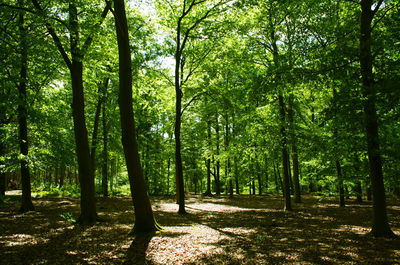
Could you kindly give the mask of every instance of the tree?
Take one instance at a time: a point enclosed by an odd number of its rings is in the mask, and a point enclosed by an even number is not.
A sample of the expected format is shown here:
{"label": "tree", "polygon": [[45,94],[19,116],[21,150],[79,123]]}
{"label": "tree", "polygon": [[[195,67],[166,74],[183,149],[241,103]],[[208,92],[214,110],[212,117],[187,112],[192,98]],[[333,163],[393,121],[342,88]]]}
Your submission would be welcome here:
{"label": "tree", "polygon": [[[77,0],[71,0],[68,4],[68,23],[70,46],[70,57],[68,54],[54,28],[49,22],[45,21],[47,29],[66,64],[70,72],[72,84],[73,99],[72,106],[72,113],[74,124],[74,129],[77,159],[79,168],[79,181],[81,188],[81,214],[78,221],[83,224],[93,224],[96,220],[97,216],[95,199],[94,172],[91,164],[89,143],[88,138],[88,133],[86,125],[84,96],[83,79],[83,63],[85,55],[93,40],[93,33],[88,35],[83,44],[80,41],[80,31],[78,15]],[[94,25],[94,32],[100,26],[108,12],[108,6],[106,6],[100,16],[100,19]],[[44,17],[46,11],[42,8],[37,0],[32,0],[35,7]]]}
{"label": "tree", "polygon": [[[31,189],[30,174],[28,160],[28,141],[27,110],[26,108],[27,104],[27,76],[28,58],[26,36],[26,30],[24,20],[24,14],[21,12],[19,15],[19,19],[18,21],[21,58],[20,67],[20,81],[18,85],[19,96],[18,113],[19,135],[19,143],[21,156],[20,160],[21,168],[22,194],[22,198],[21,203],[20,212],[25,212],[30,211],[34,209],[31,198]],[[24,5],[24,1],[20,0],[19,4],[22,8]]]}
{"label": "tree", "polygon": [[[210,48],[205,50],[204,54],[199,56],[189,63],[190,58],[186,58],[185,50],[192,35],[196,36],[195,31],[199,30],[201,23],[203,23],[209,18],[223,12],[224,6],[228,1],[216,1],[216,2],[197,0],[189,1],[185,1],[177,3],[177,10],[168,2],[169,13],[167,16],[169,21],[172,18],[173,25],[168,25],[174,28],[175,33],[174,40],[174,56],[175,62],[174,79],[173,83],[175,88],[175,125],[174,129],[175,141],[175,160],[177,201],[179,205],[178,212],[182,214],[186,213],[185,209],[183,168],[182,164],[181,143],[181,132],[182,116],[184,109],[188,106],[182,107],[183,89],[184,85],[193,74],[208,54]],[[201,30],[197,33],[197,38],[201,40],[204,36]],[[185,76],[185,65],[189,65],[189,70]]]}
{"label": "tree", "polygon": [[373,58],[371,50],[372,37],[371,35],[373,28],[372,22],[377,12],[384,1],[361,0],[360,39],[360,62],[362,82],[362,92],[365,99],[363,103],[365,120],[365,128],[368,152],[370,175],[373,198],[373,223],[371,233],[377,237],[393,237],[395,236],[389,226],[386,209],[386,202],[382,168],[382,164],[379,146],[378,123],[378,119],[376,111],[376,94],[377,86],[374,80],[373,67]]}
{"label": "tree", "polygon": [[136,141],[136,137],[134,115],[132,107],[132,68],[131,55],[129,43],[129,35],[124,2],[123,0],[114,0],[114,6],[115,10],[114,14],[118,45],[119,57],[119,98],[120,114],[122,134],[122,141],[129,178],[132,197],[135,215],[135,224],[132,232],[138,234],[156,231],[157,227],[153,215],[150,202],[146,190],[143,173],[140,162],[140,157],[138,151],[138,146]]}

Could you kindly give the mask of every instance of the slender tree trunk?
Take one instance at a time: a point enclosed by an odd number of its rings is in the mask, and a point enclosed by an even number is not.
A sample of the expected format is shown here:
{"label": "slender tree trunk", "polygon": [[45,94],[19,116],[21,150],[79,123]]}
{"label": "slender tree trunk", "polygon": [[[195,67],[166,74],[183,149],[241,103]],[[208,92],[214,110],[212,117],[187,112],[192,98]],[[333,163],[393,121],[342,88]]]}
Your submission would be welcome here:
{"label": "slender tree trunk", "polygon": [[[0,201],[2,201],[2,197],[5,196],[6,186],[6,176],[4,168],[4,162],[3,158],[0,158]],[[2,137],[3,135],[1,135],[0,138],[0,157],[3,157],[5,152],[3,141],[4,138]],[[2,134],[3,132],[3,123],[1,123],[0,126],[0,133]]]}
{"label": "slender tree trunk", "polygon": [[[101,108],[103,97],[104,96],[100,95],[99,96],[96,108],[94,123],[92,136],[91,147],[90,156],[91,162],[91,166],[93,170],[94,174],[96,171],[95,162],[96,148],[97,150],[98,133],[99,121],[101,112]],[[101,89],[100,84],[98,88],[98,93],[99,93]]]}
{"label": "slender tree trunk", "polygon": [[297,139],[294,127],[294,122],[293,101],[293,96],[292,94],[289,98],[288,118],[290,123],[291,133],[291,152],[293,171],[293,180],[294,184],[295,202],[300,204],[301,200],[301,193],[299,179],[299,166],[297,148]]}
{"label": "slender tree trunk", "polygon": [[276,193],[279,193],[278,176],[277,175],[275,163],[273,163],[274,179]]}
{"label": "slender tree trunk", "polygon": [[[31,190],[30,175],[28,161],[28,146],[27,123],[27,112],[26,108],[27,104],[27,75],[28,59],[26,37],[26,31],[24,23],[24,17],[23,13],[20,13],[18,22],[19,26],[21,57],[20,82],[18,86],[19,98],[18,111],[19,133],[19,140],[20,152],[22,156],[20,161],[21,171],[22,193],[20,212],[25,212],[30,211],[34,209],[31,198]],[[20,6],[24,6],[24,0],[19,1]]]}
{"label": "slender tree trunk", "polygon": [[339,187],[339,203],[340,207],[344,207],[345,205],[345,198],[344,193],[343,180],[341,170],[341,166],[339,160],[336,160],[336,167],[338,179]]}
{"label": "slender tree trunk", "polygon": [[180,79],[181,75],[180,71],[182,55],[181,38],[181,24],[183,17],[178,20],[177,29],[176,44],[175,63],[175,91],[176,95],[175,108],[175,126],[174,130],[175,136],[175,156],[176,178],[176,185],[177,198],[179,206],[178,213],[182,214],[186,214],[185,205],[184,182],[182,162],[181,153],[181,144],[180,135],[181,125],[182,105],[182,101],[183,93],[181,89],[181,80]]}
{"label": "slender tree trunk", "polygon": [[238,164],[238,160],[236,154],[234,157],[234,163],[235,179],[235,186],[236,194],[238,195],[240,194],[239,181],[239,177]]}
{"label": "slender tree trunk", "polygon": [[[371,233],[377,237],[395,237],[389,226],[386,209],[386,201],[381,158],[379,147],[378,124],[378,119],[375,106],[376,96],[376,86],[374,83],[373,71],[372,70],[373,59],[371,51],[371,44],[372,40],[371,35],[372,30],[371,25],[375,13],[372,9],[373,0],[361,0],[360,40],[360,62],[362,82],[362,89],[365,100],[363,100],[368,154],[373,202],[373,223]],[[375,7],[375,11],[379,8],[379,4]]]}
{"label": "slender tree trunk", "polygon": [[65,176],[66,171],[65,173],[66,168],[64,163],[63,163],[60,168],[60,175],[59,184],[59,188],[61,188],[64,186]]}
{"label": "slender tree trunk", "polygon": [[105,100],[107,91],[107,87],[105,87],[103,94],[103,98],[104,100],[102,109],[102,113],[103,133],[103,160],[102,181],[102,186],[103,196],[107,197],[109,195],[108,192],[108,130],[107,121]]}
{"label": "slender tree trunk", "polygon": [[255,164],[257,178],[258,184],[258,194],[261,195],[262,195],[262,185],[261,172],[258,158],[258,154],[257,145],[255,144]]}
{"label": "slender tree trunk", "polygon": [[229,150],[230,136],[229,132],[230,130],[229,121],[229,117],[228,113],[226,113],[225,118],[225,151],[228,155],[227,159],[226,160],[226,171],[225,176],[229,186],[229,197],[232,198],[233,198],[233,183],[231,173],[231,167],[229,155]]}
{"label": "slender tree trunk", "polygon": [[59,181],[60,173],[59,175],[60,171],[59,173],[60,169],[59,170],[58,165],[56,165],[54,169],[54,186],[56,189],[59,185]]}
{"label": "slender tree trunk", "polygon": [[[211,190],[211,159],[209,156],[206,161],[207,173],[207,189],[205,193],[203,194],[206,196],[210,196],[212,195]],[[212,146],[211,139],[211,122],[209,118],[207,120],[207,139],[208,147],[210,150]]]}
{"label": "slender tree trunk", "polygon": [[169,195],[170,189],[170,161],[171,159],[169,155],[168,159],[167,168],[167,195]]}
{"label": "slender tree trunk", "polygon": [[289,149],[287,149],[288,151],[288,155],[287,159],[288,165],[289,178],[290,188],[290,194],[293,195],[294,195],[294,185],[292,175],[291,169],[291,165],[290,158]]}
{"label": "slender tree trunk", "polygon": [[156,226],[149,198],[146,191],[143,173],[141,166],[136,137],[132,97],[132,83],[131,54],[129,44],[129,33],[124,4],[124,0],[114,0],[115,16],[115,21],[119,54],[119,100],[122,136],[122,143],[130,182],[131,194],[133,202],[135,217],[135,224],[132,232],[136,234],[142,233],[153,232],[156,228]]}
{"label": "slender tree trunk", "polygon": [[219,157],[220,153],[219,134],[219,116],[217,111],[216,116],[216,128],[215,126],[216,134],[216,153],[217,157],[216,162],[216,172],[215,179],[216,191],[216,195],[220,195],[221,194],[220,177],[220,162]]}
{"label": "slender tree trunk", "polygon": [[281,130],[282,161],[283,181],[283,186],[285,202],[285,206],[284,209],[288,211],[292,210],[291,204],[290,189],[290,184],[289,173],[288,162],[287,141],[285,125],[285,106],[283,98],[283,97],[280,93],[279,98],[279,102],[281,121],[281,127],[280,132]]}
{"label": "slender tree trunk", "polygon": [[356,183],[355,187],[356,197],[356,202],[358,203],[362,203],[362,192],[361,181],[357,180]]}
{"label": "slender tree trunk", "polygon": [[269,188],[268,184],[269,180],[268,165],[268,159],[266,155],[264,159],[265,167],[265,183],[266,193],[268,193],[268,188]]}

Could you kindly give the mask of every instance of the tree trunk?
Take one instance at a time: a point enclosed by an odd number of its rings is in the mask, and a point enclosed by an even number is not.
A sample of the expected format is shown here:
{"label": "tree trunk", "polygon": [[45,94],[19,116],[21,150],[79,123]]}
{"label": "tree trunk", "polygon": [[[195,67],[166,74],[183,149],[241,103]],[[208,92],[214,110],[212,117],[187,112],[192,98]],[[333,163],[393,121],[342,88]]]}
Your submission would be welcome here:
{"label": "tree trunk", "polygon": [[276,193],[279,193],[278,176],[277,175],[275,163],[273,163],[274,179]]}
{"label": "tree trunk", "polygon": [[285,125],[285,106],[283,98],[281,94],[278,96],[279,100],[279,104],[281,120],[281,130],[280,128],[281,136],[282,160],[283,182],[283,188],[284,192],[285,204],[284,210],[291,211],[292,209],[291,205],[290,188],[290,184],[288,162],[287,141]]}
{"label": "tree trunk", "polygon": [[216,191],[216,195],[220,195],[221,194],[220,177],[220,163],[219,156],[220,152],[219,137],[219,126],[218,111],[216,114],[216,128],[215,126],[216,134],[216,153],[217,157],[216,162],[216,172],[215,179]]}
{"label": "tree trunk", "polygon": [[268,193],[268,186],[269,188],[268,184],[269,180],[268,167],[268,159],[266,155],[264,159],[265,165],[265,183],[266,193]]}
{"label": "tree trunk", "polygon": [[60,175],[59,184],[59,188],[61,188],[64,186],[65,176],[65,172],[66,174],[65,170],[66,170],[65,164],[62,164],[60,168]]}
{"label": "tree trunk", "polygon": [[176,185],[177,198],[179,206],[178,213],[182,214],[186,214],[185,207],[184,180],[181,153],[181,146],[180,133],[181,127],[182,105],[182,101],[183,93],[181,89],[180,71],[182,55],[181,44],[181,25],[182,19],[178,19],[177,30],[176,42],[175,65],[175,92],[176,96],[175,109],[175,126],[174,130],[175,136],[175,154],[176,176]]}
{"label": "tree trunk", "polygon": [[106,115],[106,107],[105,102],[107,91],[107,85],[104,89],[103,94],[103,102],[102,113],[103,133],[103,160],[102,181],[102,186],[103,196],[106,197],[109,195],[108,192],[108,131]]}
{"label": "tree trunk", "polygon": [[[360,62],[362,82],[362,89],[364,98],[363,103],[365,120],[367,144],[369,164],[373,203],[373,223],[371,233],[377,237],[395,237],[389,226],[386,209],[386,201],[383,177],[381,157],[379,149],[378,120],[375,104],[376,98],[376,86],[374,80],[372,68],[373,60],[371,52],[371,44],[372,40],[371,35],[372,30],[371,26],[372,20],[376,12],[371,9],[373,0],[361,0],[360,43]],[[379,4],[375,7],[375,11],[379,8]]]}
{"label": "tree trunk", "polygon": [[262,195],[262,185],[261,172],[258,157],[258,153],[257,146],[255,143],[255,160],[256,166],[255,164],[257,178],[258,184],[258,194],[261,195]]}
{"label": "tree trunk", "polygon": [[356,202],[358,203],[362,203],[362,192],[361,181],[357,180],[359,181],[356,181],[355,189],[356,195]]}
{"label": "tree trunk", "polygon": [[234,164],[235,180],[235,186],[236,194],[238,195],[240,194],[239,183],[239,177],[238,164],[238,160],[236,154],[234,157]]}
{"label": "tree trunk", "polygon": [[289,100],[288,117],[290,125],[291,131],[291,152],[293,171],[294,192],[295,196],[295,202],[300,204],[301,200],[301,193],[299,179],[299,166],[297,148],[297,139],[294,127],[294,122],[293,101],[293,95],[290,95]]}
{"label": "tree trunk", "polygon": [[[205,193],[204,192],[204,196],[210,196],[212,195],[211,190],[211,159],[209,156],[206,161],[207,175],[207,189]],[[207,139],[208,147],[210,150],[212,146],[211,139],[211,122],[209,118],[207,120]]]}
{"label": "tree trunk", "polygon": [[114,0],[115,16],[115,23],[117,36],[119,55],[119,102],[121,123],[122,135],[122,143],[130,182],[131,194],[133,202],[135,217],[135,224],[132,232],[136,234],[141,233],[153,232],[156,228],[155,222],[149,198],[146,191],[143,173],[141,166],[136,139],[134,116],[132,105],[132,83],[131,54],[129,44],[129,33],[124,4],[124,0]]}
{"label": "tree trunk", "polygon": [[293,195],[294,195],[294,185],[292,177],[291,166],[290,158],[289,149],[287,149],[288,151],[288,155],[287,159],[288,167],[289,178],[290,190],[290,194]]}
{"label": "tree trunk", "polygon": [[[24,17],[23,13],[20,13],[18,22],[19,26],[21,57],[20,82],[18,86],[19,98],[18,111],[19,133],[19,140],[20,152],[22,156],[20,161],[21,171],[22,193],[20,212],[25,212],[30,211],[34,209],[31,198],[31,190],[30,175],[28,161],[28,146],[27,123],[27,112],[26,108],[27,104],[27,75],[28,59],[27,50],[26,35],[26,31],[24,23]],[[19,2],[22,7],[24,4],[24,0],[20,0]]]}
{"label": "tree trunk", "polygon": [[168,156],[167,169],[167,190],[166,194],[169,195],[170,189],[170,160],[171,160],[170,156]]}
{"label": "tree trunk", "polygon": [[[95,161],[96,150],[97,146],[98,134],[99,121],[101,112],[101,108],[103,97],[103,95],[99,95],[95,113],[95,117],[94,122],[92,137],[91,146],[90,156],[91,162],[91,166],[94,173],[96,172]],[[100,85],[99,84],[98,91],[99,94],[101,89]]]}
{"label": "tree trunk", "polygon": [[81,214],[78,221],[83,224],[91,224],[95,223],[97,217],[95,197],[94,173],[91,164],[87,127],[86,126],[84,106],[84,97],[82,73],[83,73],[82,55],[78,47],[79,39],[78,22],[77,7],[72,3],[69,4],[69,12],[70,28],[71,32],[70,36],[71,46],[72,64],[70,69],[71,73],[73,95],[72,112],[73,119],[77,158],[79,170],[79,181],[81,189],[81,200],[80,204],[81,210]]}
{"label": "tree trunk", "polygon": [[345,205],[345,197],[344,193],[343,180],[341,170],[341,166],[339,160],[336,160],[336,167],[338,179],[339,193],[339,203],[340,207],[344,207]]}
{"label": "tree trunk", "polygon": [[[4,162],[3,158],[0,158],[0,201],[2,201],[2,197],[6,196],[5,195],[6,187],[7,184],[6,179],[5,169],[3,168],[4,166]],[[2,157],[6,154],[4,154],[5,150],[3,142],[4,137],[3,139],[2,135],[3,136],[2,134],[0,137],[0,157]],[[0,126],[0,133],[4,132],[2,131],[3,123],[1,123]]]}

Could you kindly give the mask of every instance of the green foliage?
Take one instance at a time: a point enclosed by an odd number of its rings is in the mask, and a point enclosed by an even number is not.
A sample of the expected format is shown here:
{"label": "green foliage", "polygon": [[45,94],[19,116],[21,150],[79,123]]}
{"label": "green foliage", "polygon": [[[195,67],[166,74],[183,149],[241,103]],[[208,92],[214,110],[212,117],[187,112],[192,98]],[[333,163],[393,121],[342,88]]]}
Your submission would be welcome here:
{"label": "green foliage", "polygon": [[69,223],[76,223],[77,221],[77,219],[72,212],[64,212],[60,214],[60,217],[65,221]]}
{"label": "green foliage", "polygon": [[[310,186],[326,195],[337,194],[336,160],[340,162],[345,184],[350,187],[357,181],[362,181],[364,190],[368,185],[368,167],[364,131],[363,103],[365,99],[361,93],[359,55],[359,7],[350,1],[222,1],[216,0],[187,2],[176,0],[137,4],[139,8],[127,5],[132,54],[134,115],[141,162],[149,194],[155,195],[175,193],[174,121],[174,61],[178,20],[188,3],[197,3],[181,21],[182,38],[189,32],[181,57],[184,62],[179,76],[183,93],[182,138],[182,159],[188,191],[205,192],[207,171],[206,160],[211,162],[211,185],[215,187],[214,177],[219,163],[222,188],[227,193],[229,181],[238,182],[240,192],[249,193],[249,180],[255,179],[257,188],[260,175],[263,192],[280,192],[278,172],[282,174],[281,139],[281,126],[287,126],[289,145],[296,141],[300,167],[300,183],[303,191],[308,191]],[[20,159],[29,160],[34,190],[38,195],[75,196],[79,194],[73,123],[71,110],[72,98],[71,79],[54,43],[49,37],[44,22],[48,22],[59,36],[61,44],[68,48],[70,42],[68,30],[68,1],[48,1],[44,7],[46,16],[39,16],[33,12],[23,12],[29,27],[26,36],[28,43],[28,114],[29,155],[22,157],[18,150],[17,106],[20,59],[17,17],[21,10],[0,6],[0,84],[2,88],[0,92],[0,169],[17,179]],[[130,189],[124,163],[118,102],[118,86],[117,49],[114,20],[110,13],[98,30],[98,19],[104,5],[88,1],[76,1],[79,10],[80,40],[92,34],[93,42],[84,59],[85,112],[89,139],[93,138],[96,109],[99,100],[105,105],[106,119],[105,128],[108,132],[108,168],[110,195],[130,195]],[[385,181],[392,188],[399,187],[400,161],[399,155],[400,141],[398,130],[400,123],[400,70],[398,1],[385,1],[385,6],[378,10],[373,36],[374,72],[376,83],[381,148]],[[104,163],[102,139],[103,125],[100,121],[95,158],[96,192],[102,193],[101,175]],[[286,105],[293,99],[294,120],[281,121],[277,97],[281,94]],[[100,86],[106,77],[110,80],[104,98]],[[26,1],[26,9],[35,10],[30,1]]]}

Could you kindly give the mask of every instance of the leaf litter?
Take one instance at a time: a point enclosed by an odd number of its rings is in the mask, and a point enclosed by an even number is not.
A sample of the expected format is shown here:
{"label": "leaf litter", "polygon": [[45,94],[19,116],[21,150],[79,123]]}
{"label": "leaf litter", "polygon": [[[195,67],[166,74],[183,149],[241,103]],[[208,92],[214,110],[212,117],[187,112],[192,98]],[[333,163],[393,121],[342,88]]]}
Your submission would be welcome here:
{"label": "leaf litter", "polygon": [[[178,208],[173,197],[156,197],[152,199],[155,218],[164,230],[152,235],[132,237],[127,236],[134,224],[134,218],[131,199],[127,197],[97,197],[98,216],[105,220],[92,226],[79,226],[72,223],[79,215],[79,197],[49,197],[33,198],[37,211],[24,214],[17,213],[19,205],[16,200],[0,205],[0,264],[400,264],[400,239],[376,239],[369,235],[372,213],[371,202],[356,203],[352,200],[343,208],[337,206],[334,198],[319,199],[309,195],[303,195],[303,203],[294,205],[294,212],[283,212],[283,199],[277,195],[252,196],[244,195],[236,196],[231,199],[225,196],[215,197],[204,197],[197,195],[189,195],[186,204],[187,215],[181,215],[177,213]],[[388,214],[392,230],[400,236],[400,203],[394,198],[388,198]]]}

